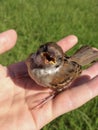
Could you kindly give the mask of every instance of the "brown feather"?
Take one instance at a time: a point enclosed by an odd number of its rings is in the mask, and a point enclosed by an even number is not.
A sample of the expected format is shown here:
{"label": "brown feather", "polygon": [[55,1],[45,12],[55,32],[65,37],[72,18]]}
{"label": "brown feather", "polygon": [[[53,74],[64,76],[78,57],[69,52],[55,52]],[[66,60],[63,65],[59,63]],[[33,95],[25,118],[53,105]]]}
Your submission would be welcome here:
{"label": "brown feather", "polygon": [[76,53],[71,56],[71,60],[74,61],[83,66],[87,65],[97,60],[95,59],[98,59],[98,50],[93,48],[89,46],[84,46],[77,51],[76,52]]}

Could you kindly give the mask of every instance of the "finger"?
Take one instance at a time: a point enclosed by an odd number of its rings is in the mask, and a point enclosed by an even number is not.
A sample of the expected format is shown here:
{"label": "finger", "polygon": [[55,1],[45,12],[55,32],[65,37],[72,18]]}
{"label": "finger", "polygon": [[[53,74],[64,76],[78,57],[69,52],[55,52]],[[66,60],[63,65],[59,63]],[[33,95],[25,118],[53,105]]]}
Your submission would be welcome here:
{"label": "finger", "polygon": [[61,46],[64,52],[65,51],[66,51],[73,47],[78,41],[77,37],[73,35],[70,35],[66,37],[57,42],[57,44]]}
{"label": "finger", "polygon": [[13,30],[9,30],[0,34],[0,54],[5,52],[6,51],[7,51],[12,48],[15,44],[16,43],[17,35],[15,31]]}
{"label": "finger", "polygon": [[4,66],[0,65],[0,79],[7,76],[7,68]]}
{"label": "finger", "polygon": [[96,77],[92,79],[92,80],[85,84],[74,88],[68,90],[64,92],[63,92],[57,96],[54,100],[53,105],[53,117],[56,118],[56,117],[65,113],[72,110],[77,108],[81,106],[85,103],[93,98],[98,95],[98,76],[96,76]]}
{"label": "finger", "polygon": [[91,77],[89,78],[93,78],[98,75],[98,70],[97,72],[98,68],[98,62],[96,63],[82,72],[82,75],[87,75]]}

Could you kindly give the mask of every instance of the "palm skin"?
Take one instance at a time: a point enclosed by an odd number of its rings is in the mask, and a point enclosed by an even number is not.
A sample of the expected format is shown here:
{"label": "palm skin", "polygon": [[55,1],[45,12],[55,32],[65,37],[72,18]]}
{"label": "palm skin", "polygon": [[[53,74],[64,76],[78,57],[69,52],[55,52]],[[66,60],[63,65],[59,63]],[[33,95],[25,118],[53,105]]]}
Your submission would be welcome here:
{"label": "palm skin", "polygon": [[[83,71],[81,78],[78,78],[73,84],[71,88],[65,91],[64,91],[48,102],[43,106],[41,108],[33,109],[31,108],[34,106],[44,98],[48,96],[52,91],[52,90],[38,86],[33,80],[32,81],[28,75],[26,66],[24,62],[19,62],[21,63],[14,64],[7,67],[0,65],[0,129],[3,130],[7,130],[5,129],[12,130],[38,130],[51,121],[57,117],[63,114],[79,107],[91,99],[98,95],[98,72],[96,71],[98,68],[98,63],[95,64],[86,70]],[[8,31],[0,34],[0,53],[2,53],[8,50],[14,46],[17,38],[17,34],[14,30],[10,30]],[[59,41],[58,43],[63,49],[63,51],[67,51],[69,49],[77,43],[77,39],[75,36],[71,35]],[[84,79],[85,76],[85,81]]]}

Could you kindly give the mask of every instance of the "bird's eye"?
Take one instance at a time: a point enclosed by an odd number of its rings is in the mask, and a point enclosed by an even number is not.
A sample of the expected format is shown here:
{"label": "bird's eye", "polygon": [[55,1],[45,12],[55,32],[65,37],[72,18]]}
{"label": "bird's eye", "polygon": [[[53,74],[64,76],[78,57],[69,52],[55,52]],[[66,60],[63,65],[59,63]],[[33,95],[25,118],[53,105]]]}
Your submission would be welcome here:
{"label": "bird's eye", "polygon": [[40,48],[43,52],[47,51],[47,45],[41,45]]}
{"label": "bird's eye", "polygon": [[58,60],[62,60],[62,57],[58,57]]}

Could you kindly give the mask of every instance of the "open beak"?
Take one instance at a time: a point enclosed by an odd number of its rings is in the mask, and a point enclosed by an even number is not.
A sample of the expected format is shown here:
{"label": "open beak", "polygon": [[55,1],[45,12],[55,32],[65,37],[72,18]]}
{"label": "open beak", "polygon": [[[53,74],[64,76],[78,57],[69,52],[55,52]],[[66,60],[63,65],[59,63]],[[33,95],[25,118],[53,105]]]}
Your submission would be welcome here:
{"label": "open beak", "polygon": [[56,62],[55,58],[51,56],[48,52],[42,52],[41,54],[42,58],[43,56],[45,60],[45,64],[55,64]]}

